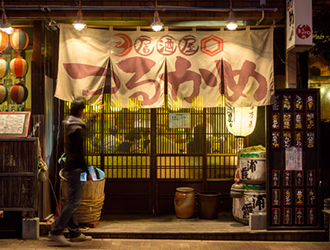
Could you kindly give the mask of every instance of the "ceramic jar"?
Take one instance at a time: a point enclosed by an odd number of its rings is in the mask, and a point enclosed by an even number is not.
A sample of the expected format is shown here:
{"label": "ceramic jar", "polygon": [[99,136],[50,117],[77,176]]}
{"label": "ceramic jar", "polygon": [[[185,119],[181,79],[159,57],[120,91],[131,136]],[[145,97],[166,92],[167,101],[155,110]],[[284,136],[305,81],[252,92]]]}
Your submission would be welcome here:
{"label": "ceramic jar", "polygon": [[176,215],[179,218],[188,218],[192,217],[194,213],[195,199],[194,189],[190,187],[178,187],[175,194],[174,203]]}

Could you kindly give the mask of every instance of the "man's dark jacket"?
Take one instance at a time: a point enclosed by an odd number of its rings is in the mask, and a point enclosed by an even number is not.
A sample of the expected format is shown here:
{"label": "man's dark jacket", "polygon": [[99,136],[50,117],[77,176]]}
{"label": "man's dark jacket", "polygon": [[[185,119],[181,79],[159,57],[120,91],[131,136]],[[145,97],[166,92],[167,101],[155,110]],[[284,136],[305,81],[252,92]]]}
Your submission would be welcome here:
{"label": "man's dark jacket", "polygon": [[86,124],[79,118],[74,116],[70,116],[65,120],[63,122],[65,127],[66,137],[66,160],[64,169],[69,172],[75,169],[79,168],[88,174],[88,169],[86,163],[84,159],[84,151],[83,140],[85,132]]}

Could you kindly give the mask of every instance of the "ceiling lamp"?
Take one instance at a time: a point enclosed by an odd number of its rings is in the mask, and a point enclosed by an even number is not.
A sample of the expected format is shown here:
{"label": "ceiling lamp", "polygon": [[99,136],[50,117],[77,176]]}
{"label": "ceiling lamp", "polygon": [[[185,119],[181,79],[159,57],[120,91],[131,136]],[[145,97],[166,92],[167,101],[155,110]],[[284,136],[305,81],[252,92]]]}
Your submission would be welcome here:
{"label": "ceiling lamp", "polygon": [[163,23],[160,20],[158,12],[157,0],[156,2],[156,9],[154,15],[153,23],[151,24],[151,28],[156,32],[160,31],[160,29],[161,31],[163,27]]}
{"label": "ceiling lamp", "polygon": [[76,20],[73,24],[74,28],[79,31],[83,30],[86,26],[86,25],[82,20],[83,18],[81,10],[81,1],[79,1],[79,6],[77,14]]}
{"label": "ceiling lamp", "polygon": [[232,0],[230,0],[230,8],[229,19],[226,23],[226,25],[225,23],[227,29],[230,30],[234,30],[238,27],[238,23],[235,19],[233,10],[232,9]]}
{"label": "ceiling lamp", "polygon": [[8,33],[6,34],[11,34],[14,30],[9,22],[8,23],[6,12],[5,14],[4,0],[2,0],[2,18],[0,26],[0,30],[3,30],[1,31]]}

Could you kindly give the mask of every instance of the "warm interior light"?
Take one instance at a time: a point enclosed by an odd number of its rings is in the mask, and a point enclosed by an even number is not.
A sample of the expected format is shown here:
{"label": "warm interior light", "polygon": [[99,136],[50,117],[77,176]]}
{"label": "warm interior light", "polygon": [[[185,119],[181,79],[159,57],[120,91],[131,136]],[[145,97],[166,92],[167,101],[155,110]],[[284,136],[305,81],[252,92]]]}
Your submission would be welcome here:
{"label": "warm interior light", "polygon": [[86,25],[83,21],[79,20],[78,20],[74,22],[73,25],[75,29],[79,31],[83,30],[86,26]]}
{"label": "warm interior light", "polygon": [[238,137],[245,137],[249,135],[254,131],[256,123],[257,117],[257,107],[226,107],[226,124],[228,131]]}
{"label": "warm interior light", "polygon": [[14,30],[9,22],[8,22],[6,13],[5,12],[4,1],[2,1],[2,18],[0,26],[0,30],[3,30],[1,31],[8,33],[6,34],[11,34]]}
{"label": "warm interior light", "polygon": [[79,8],[77,14],[76,20],[73,24],[74,28],[79,31],[83,30],[86,26],[86,25],[83,21],[82,22],[83,18],[81,10],[81,1],[79,1]]}
{"label": "warm interior light", "polygon": [[152,21],[151,28],[156,32],[157,32],[161,30],[162,30],[163,26],[163,24],[160,20],[160,18],[158,12],[158,7],[157,0],[156,0],[155,5],[155,10],[153,22]]}
{"label": "warm interior light", "polygon": [[159,15],[157,9],[154,14],[154,19],[152,24],[151,25],[152,29],[156,32],[160,31],[160,29],[161,31],[163,27],[163,23],[160,20]]}
{"label": "warm interior light", "polygon": [[110,106],[110,110],[113,112],[118,112],[122,110],[122,108],[120,107]]}
{"label": "warm interior light", "polygon": [[226,28],[229,30],[236,30],[237,26],[238,28],[238,23],[235,21],[227,21],[226,24]]}
{"label": "warm interior light", "polygon": [[230,1],[230,6],[229,19],[226,23],[226,25],[225,23],[227,29],[230,30],[234,30],[238,27],[238,23],[235,19],[233,10],[232,9],[232,1]]}

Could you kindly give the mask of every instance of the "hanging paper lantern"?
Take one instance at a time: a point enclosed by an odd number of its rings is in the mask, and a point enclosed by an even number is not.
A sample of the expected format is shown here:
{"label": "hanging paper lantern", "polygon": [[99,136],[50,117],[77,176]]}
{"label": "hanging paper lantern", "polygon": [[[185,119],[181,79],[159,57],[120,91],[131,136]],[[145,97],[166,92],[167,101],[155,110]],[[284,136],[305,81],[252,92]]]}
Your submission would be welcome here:
{"label": "hanging paper lantern", "polygon": [[8,72],[9,66],[6,60],[3,59],[5,58],[0,57],[0,79],[1,79],[6,76]]}
{"label": "hanging paper lantern", "polygon": [[7,33],[4,32],[0,30],[0,53],[1,53],[7,48],[8,44],[8,37]]}
{"label": "hanging paper lantern", "polygon": [[7,98],[8,94],[8,89],[2,84],[0,84],[0,104],[4,102]]}
{"label": "hanging paper lantern", "polygon": [[25,76],[27,72],[28,68],[28,64],[27,64],[26,60],[19,56],[15,57],[11,60],[10,65],[10,69],[13,75],[17,78],[21,78]]}
{"label": "hanging paper lantern", "polygon": [[12,47],[15,51],[20,52],[24,50],[28,45],[29,41],[29,38],[27,33],[20,29],[16,29],[10,36],[10,43]]}
{"label": "hanging paper lantern", "polygon": [[10,91],[10,96],[13,101],[18,104],[20,104],[26,100],[28,95],[28,90],[22,83],[18,83],[13,86]]}
{"label": "hanging paper lantern", "polygon": [[244,137],[249,135],[254,131],[256,123],[257,115],[257,107],[226,107],[226,124],[228,131],[238,137]]}

